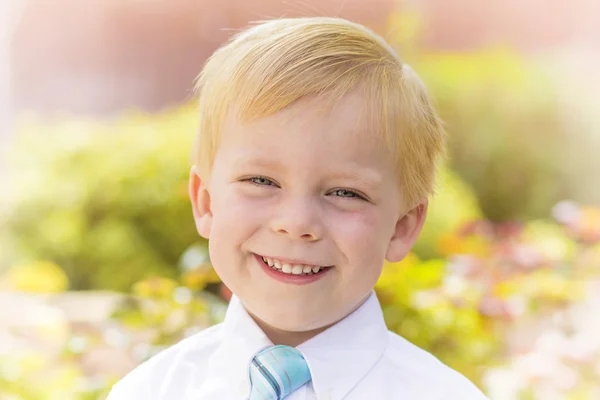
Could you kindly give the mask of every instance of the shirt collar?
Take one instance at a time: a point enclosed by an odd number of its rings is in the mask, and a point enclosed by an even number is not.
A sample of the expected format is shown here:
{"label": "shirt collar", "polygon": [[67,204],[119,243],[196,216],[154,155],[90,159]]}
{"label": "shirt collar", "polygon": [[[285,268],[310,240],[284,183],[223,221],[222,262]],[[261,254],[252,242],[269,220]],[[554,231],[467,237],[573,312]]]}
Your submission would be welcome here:
{"label": "shirt collar", "polygon": [[373,291],[365,302],[345,318],[326,330],[297,347],[303,354],[309,365],[312,377],[312,384],[318,399],[328,398],[340,399],[347,395],[373,367],[381,357],[388,345],[389,338],[387,329],[379,303]]}
{"label": "shirt collar", "polygon": [[273,344],[256,323],[245,310],[238,297],[234,295],[231,299],[228,307],[222,327],[222,344],[212,359],[216,363],[210,367],[216,367],[219,373],[223,373],[236,380],[245,380],[248,378],[249,366],[253,358],[260,350]]}
{"label": "shirt collar", "polygon": [[[360,381],[382,356],[389,341],[386,327],[378,300],[373,291],[362,305],[345,318],[309,340],[297,346],[307,361],[311,373],[312,383],[317,399],[331,398],[340,400]],[[231,299],[222,328],[223,344],[212,359],[219,364],[210,366],[226,372],[230,377],[246,378],[248,374],[248,367],[252,359],[260,350],[273,344],[245,310],[239,299],[234,295]]]}

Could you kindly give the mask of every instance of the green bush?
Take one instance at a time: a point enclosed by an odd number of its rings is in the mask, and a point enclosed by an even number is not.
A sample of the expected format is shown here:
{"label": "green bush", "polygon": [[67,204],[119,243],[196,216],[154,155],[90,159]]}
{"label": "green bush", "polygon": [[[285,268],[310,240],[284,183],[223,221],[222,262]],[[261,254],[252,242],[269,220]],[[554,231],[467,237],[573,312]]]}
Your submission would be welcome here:
{"label": "green bush", "polygon": [[[597,190],[589,188],[589,179],[581,178],[594,163],[594,131],[600,122],[593,113],[595,100],[584,93],[572,96],[574,81],[564,69],[564,57],[559,53],[542,57],[500,46],[466,51],[433,51],[423,44],[428,42],[420,13],[393,13],[390,22],[390,33],[386,38],[396,46],[403,60],[409,63],[421,76],[435,102],[449,133],[450,167],[474,189],[485,216],[492,220],[543,218],[555,203],[567,197],[587,203],[598,198]],[[578,115],[568,115],[575,110]]]}
{"label": "green bush", "polygon": [[446,168],[442,168],[438,174],[436,192],[430,201],[426,222],[412,250],[420,257],[428,259],[445,255],[440,247],[440,241],[466,223],[483,217],[476,194],[456,173]]}
{"label": "green bush", "polygon": [[543,217],[554,203],[567,196],[568,185],[565,164],[578,161],[567,157],[565,150],[568,137],[563,119],[556,82],[551,81],[551,75],[541,66],[509,50],[493,49],[471,53],[436,53],[419,55],[415,67],[422,76],[436,101],[449,133],[450,166],[475,190],[483,211],[488,218],[497,221],[528,218]]}
{"label": "green bush", "polygon": [[389,328],[435,354],[447,363],[480,384],[494,398],[512,399],[531,398],[592,399],[600,388],[597,384],[599,371],[592,373],[592,366],[600,362],[600,340],[595,332],[600,326],[597,310],[600,296],[600,209],[564,203],[555,208],[556,217],[564,222],[562,226],[551,220],[537,220],[521,224],[496,224],[483,220],[461,226],[449,235],[441,238],[440,246],[446,254],[444,258],[424,261],[413,255],[398,264],[387,264],[376,287]]}
{"label": "green bush", "polygon": [[2,217],[4,249],[0,251],[5,264],[26,263],[37,260],[50,260],[63,268],[69,277],[71,289],[109,288],[128,291],[132,283],[148,275],[176,276],[178,258],[189,245],[199,240],[193,222],[187,192],[190,151],[196,124],[195,113],[191,106],[153,116],[133,113],[105,123],[73,119],[57,119],[50,121],[26,120],[18,126],[15,148],[8,163],[12,186]]}

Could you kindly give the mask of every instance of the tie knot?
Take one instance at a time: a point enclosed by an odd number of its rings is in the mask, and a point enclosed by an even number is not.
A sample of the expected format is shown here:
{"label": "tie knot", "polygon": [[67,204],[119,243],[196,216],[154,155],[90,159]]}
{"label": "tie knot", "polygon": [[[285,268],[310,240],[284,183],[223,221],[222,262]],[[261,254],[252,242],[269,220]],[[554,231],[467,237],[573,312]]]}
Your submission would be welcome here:
{"label": "tie knot", "polygon": [[251,363],[249,372],[251,387],[250,400],[281,400],[311,380],[310,372],[307,364],[301,352],[291,346],[275,345],[266,348],[260,351],[253,359]]}

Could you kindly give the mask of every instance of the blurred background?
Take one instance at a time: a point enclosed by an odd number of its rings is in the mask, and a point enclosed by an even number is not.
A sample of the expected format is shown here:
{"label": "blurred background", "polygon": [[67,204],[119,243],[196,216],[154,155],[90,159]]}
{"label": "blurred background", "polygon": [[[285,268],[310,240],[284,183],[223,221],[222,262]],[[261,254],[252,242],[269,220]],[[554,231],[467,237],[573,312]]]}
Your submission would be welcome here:
{"label": "blurred background", "polygon": [[230,295],[212,271],[204,242],[196,235],[186,191],[190,149],[197,125],[192,85],[206,58],[233,33],[254,21],[283,16],[341,16],[367,25],[385,37],[425,80],[450,133],[450,157],[440,172],[438,195],[433,199],[427,224],[412,254],[400,263],[387,265],[376,288],[389,328],[429,351],[474,381],[492,400],[600,400],[600,66],[600,3],[596,0],[403,0],[221,0],[8,0],[0,9],[0,400],[103,399],[112,384],[139,363],[182,338],[220,321]]}

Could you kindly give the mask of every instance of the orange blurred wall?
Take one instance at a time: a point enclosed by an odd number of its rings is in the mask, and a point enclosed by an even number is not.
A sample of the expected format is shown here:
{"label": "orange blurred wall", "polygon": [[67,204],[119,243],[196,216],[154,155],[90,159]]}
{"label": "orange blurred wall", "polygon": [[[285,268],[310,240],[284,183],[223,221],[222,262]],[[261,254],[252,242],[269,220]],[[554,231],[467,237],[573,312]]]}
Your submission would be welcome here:
{"label": "orange blurred wall", "polygon": [[296,1],[266,0],[227,0],[219,1],[195,0],[29,0],[13,38],[11,53],[12,102],[15,110],[32,109],[43,112],[63,111],[100,115],[110,114],[124,108],[135,107],[155,111],[173,103],[180,103],[190,96],[194,78],[199,72],[205,60],[234,30],[245,26],[251,21],[283,16],[325,15],[346,17],[381,31],[386,27],[388,18],[394,6],[393,0],[320,0]]}

